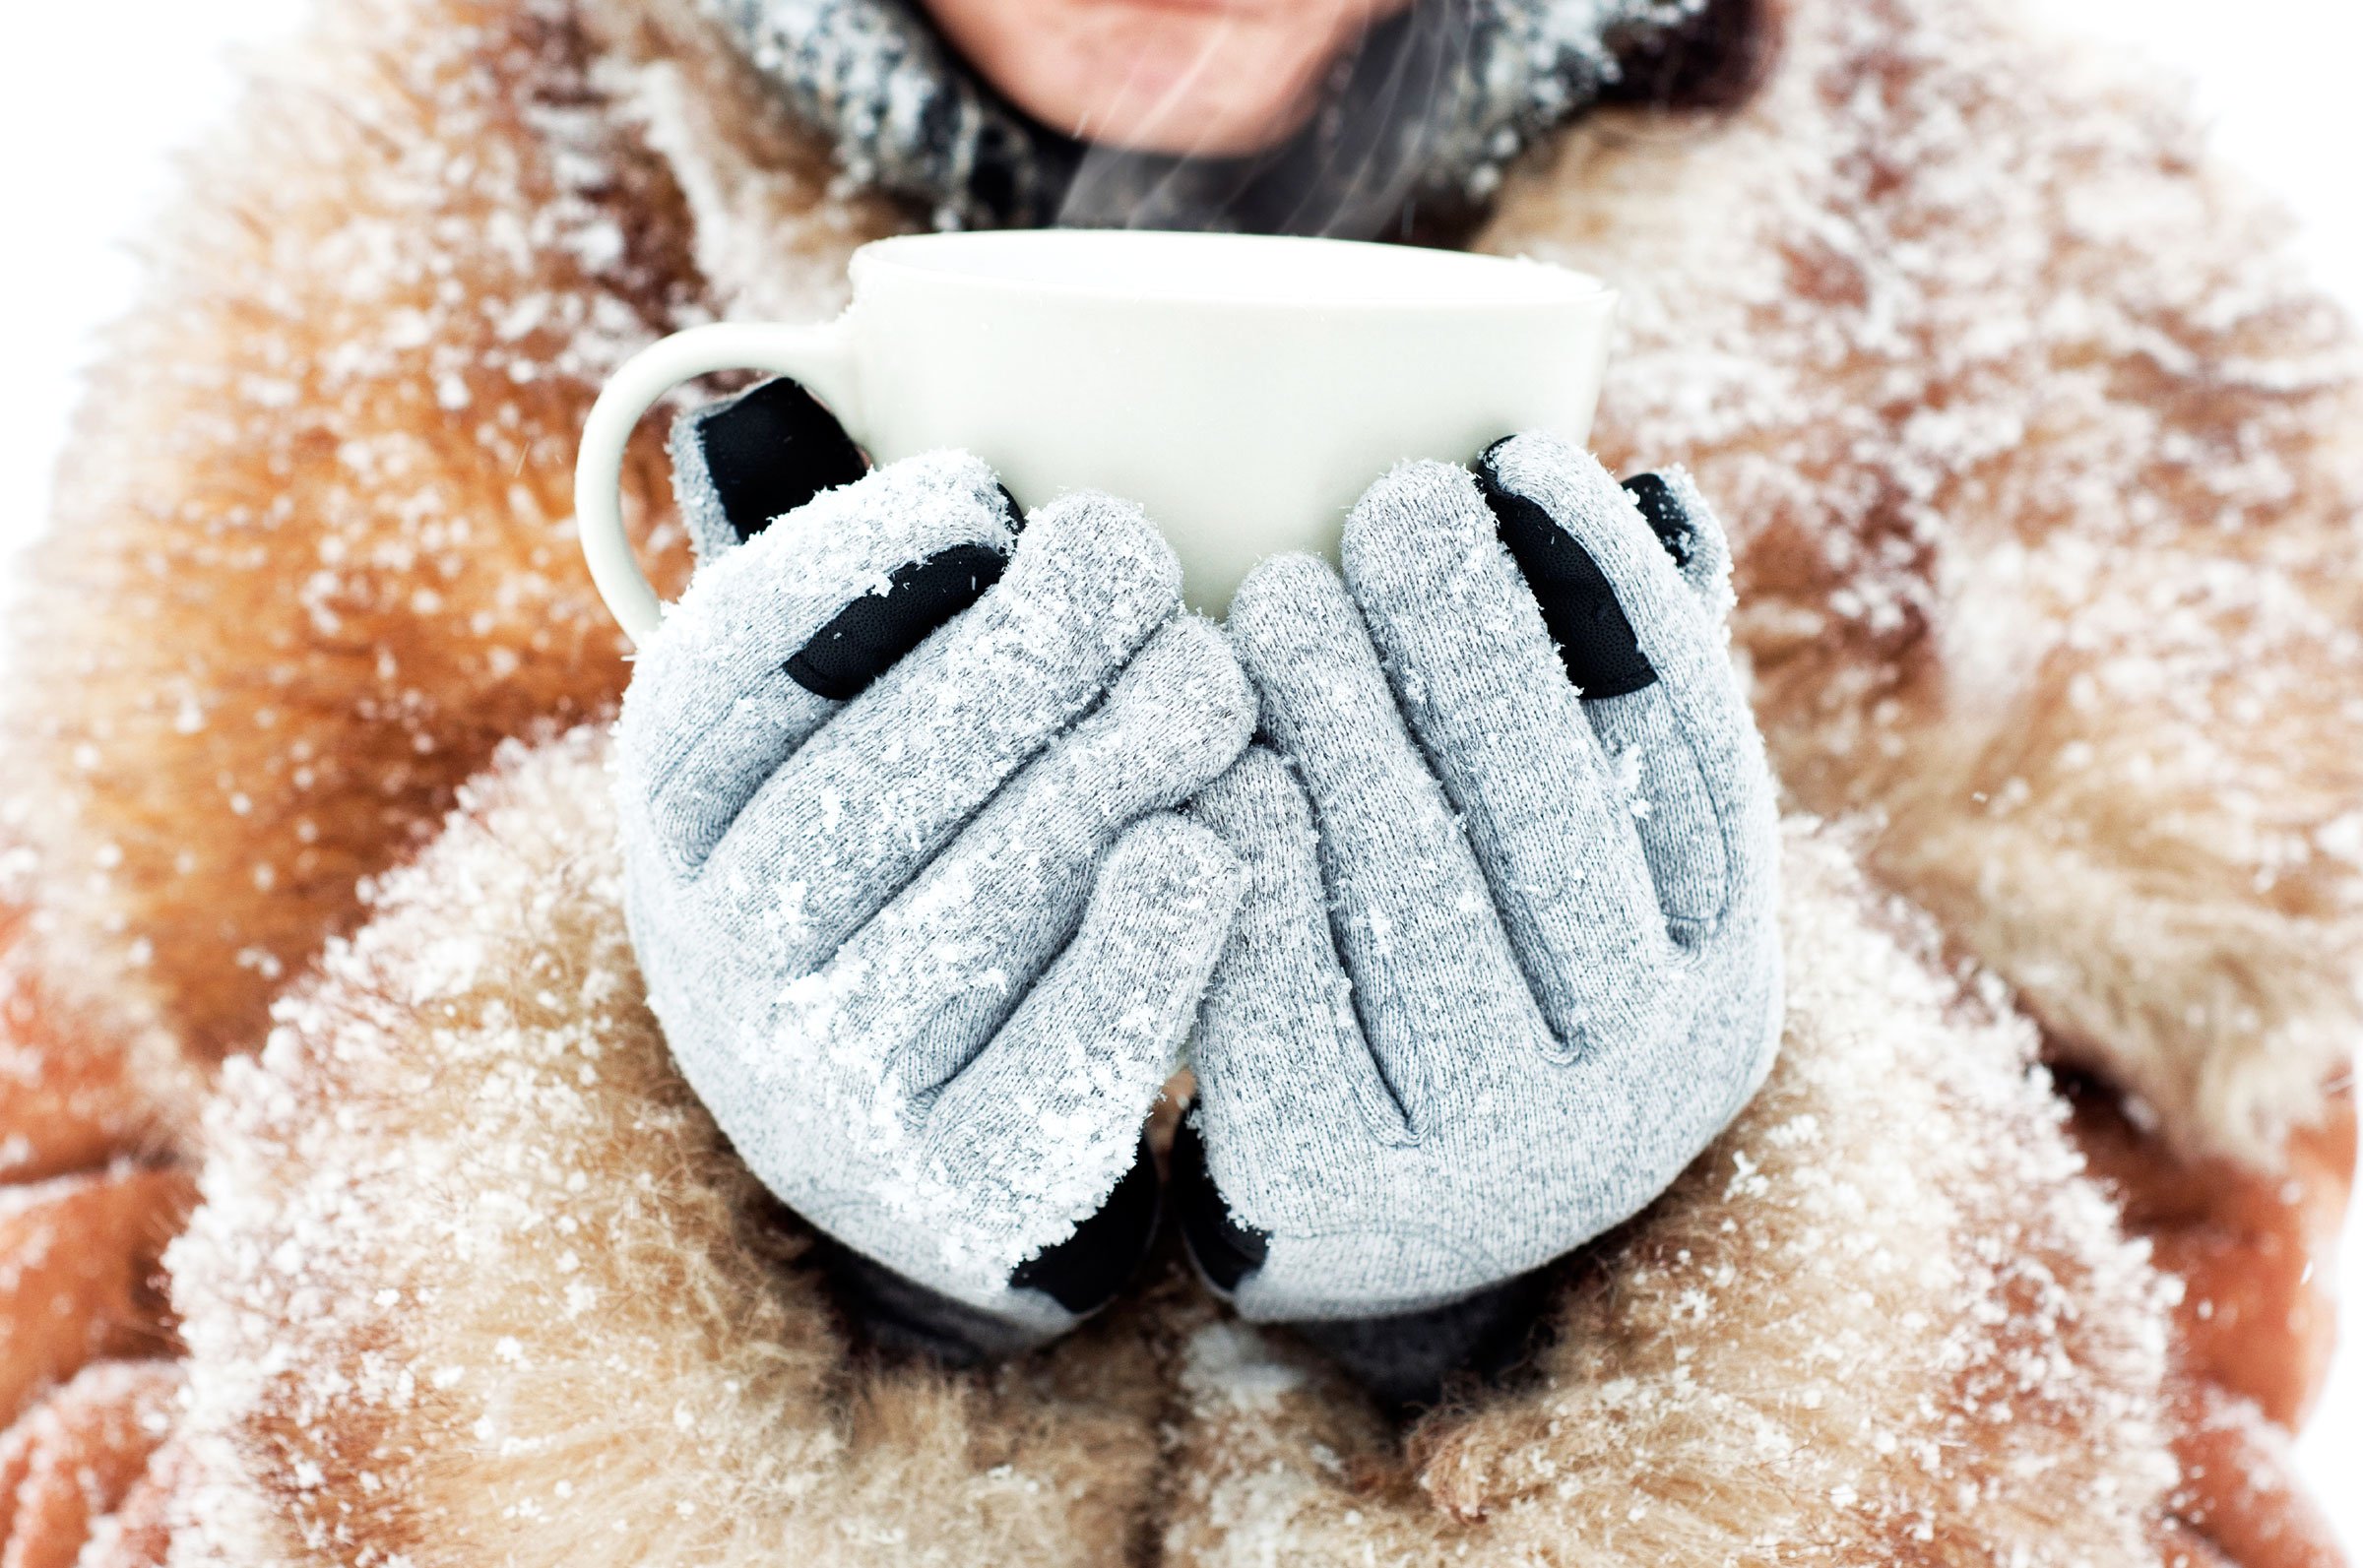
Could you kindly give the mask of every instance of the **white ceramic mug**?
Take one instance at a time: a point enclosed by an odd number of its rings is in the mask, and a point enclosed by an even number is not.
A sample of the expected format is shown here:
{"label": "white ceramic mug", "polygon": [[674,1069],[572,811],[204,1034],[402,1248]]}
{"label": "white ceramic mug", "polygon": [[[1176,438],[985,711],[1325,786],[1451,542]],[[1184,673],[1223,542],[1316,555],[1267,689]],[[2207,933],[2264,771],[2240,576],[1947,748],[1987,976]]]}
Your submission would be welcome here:
{"label": "white ceramic mug", "polygon": [[598,588],[635,642],[656,629],[660,604],[623,534],[618,486],[627,437],[642,414],[677,383],[721,370],[750,369],[792,376],[831,410],[875,464],[956,447],[984,458],[1028,510],[1068,489],[1094,488],[1140,503],[1180,554],[1189,603],[1218,614],[1255,562],[1284,549],[1335,550],[1346,511],[1394,463],[1421,457],[1467,463],[1497,437],[1545,430],[1580,444],[1587,436],[1606,361],[1615,293],[1594,278],[1535,262],[1333,240],[1126,231],[1047,230],[910,235],[865,245],[851,258],[852,307],[818,325],[722,324],[693,328],[652,345],[619,368],[589,416],[577,469],[576,506],[584,546]]}

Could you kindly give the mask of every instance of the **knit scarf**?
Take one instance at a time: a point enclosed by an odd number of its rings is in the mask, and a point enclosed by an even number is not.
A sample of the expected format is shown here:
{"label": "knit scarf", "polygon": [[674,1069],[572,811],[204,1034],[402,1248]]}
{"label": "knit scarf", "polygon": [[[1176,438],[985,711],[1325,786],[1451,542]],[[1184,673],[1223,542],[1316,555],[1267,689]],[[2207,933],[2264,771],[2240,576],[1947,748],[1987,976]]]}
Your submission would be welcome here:
{"label": "knit scarf", "polygon": [[914,0],[709,0],[728,30],[799,116],[832,138],[848,173],[864,183],[926,206],[938,227],[1071,226],[1212,229],[1370,238],[1401,236],[1451,223],[1484,207],[1508,161],[1541,134],[1577,113],[1619,79],[1619,52],[1690,23],[1706,0],[1423,0],[1371,31],[1333,65],[1310,122],[1284,144],[1248,157],[1196,158],[1137,153],[1080,142],[1031,121],[958,59]]}

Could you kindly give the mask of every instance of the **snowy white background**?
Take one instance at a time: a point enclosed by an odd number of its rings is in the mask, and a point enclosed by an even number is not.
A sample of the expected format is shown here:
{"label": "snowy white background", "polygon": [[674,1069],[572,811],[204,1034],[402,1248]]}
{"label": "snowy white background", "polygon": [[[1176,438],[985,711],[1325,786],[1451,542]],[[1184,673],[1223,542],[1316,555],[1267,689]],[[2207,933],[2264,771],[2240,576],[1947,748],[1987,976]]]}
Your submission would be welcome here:
{"label": "snowy white background", "polygon": [[[126,308],[135,290],[139,265],[124,243],[173,186],[171,156],[224,110],[235,89],[234,51],[266,48],[295,26],[306,0],[119,0],[96,5],[69,3],[11,6],[10,44],[0,58],[0,210],[13,215],[0,272],[0,587],[12,581],[5,554],[40,526],[53,463],[97,328]],[[2187,71],[2219,130],[2219,149],[2280,192],[2302,218],[2304,250],[2324,282],[2363,312],[2363,205],[2352,151],[2363,146],[2363,95],[2354,89],[2355,62],[2363,59],[2363,9],[2349,0],[2247,0],[2229,25],[2221,0],[2043,0],[2062,24],[2093,28]],[[2359,1209],[2346,1251],[2345,1352],[2331,1393],[2300,1450],[2317,1492],[2338,1516],[2351,1548],[2363,1558],[2363,1227]]]}

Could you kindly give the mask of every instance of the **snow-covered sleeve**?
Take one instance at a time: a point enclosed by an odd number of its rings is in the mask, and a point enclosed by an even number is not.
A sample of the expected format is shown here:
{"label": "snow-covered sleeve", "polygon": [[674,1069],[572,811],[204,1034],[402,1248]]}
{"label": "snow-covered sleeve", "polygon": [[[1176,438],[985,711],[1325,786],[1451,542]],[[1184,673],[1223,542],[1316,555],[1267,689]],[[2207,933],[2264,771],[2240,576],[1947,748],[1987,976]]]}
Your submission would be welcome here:
{"label": "snow-covered sleeve", "polygon": [[1791,830],[1783,878],[1789,995],[1787,1036],[1767,1087],[1728,1133],[1633,1223],[1556,1269],[1545,1346],[1501,1387],[1462,1395],[1400,1436],[1327,1360],[1288,1336],[1226,1320],[1205,1325],[1187,1342],[1167,1561],[1180,1565],[1689,1563],[1754,1560],[1768,1542],[1818,1561],[1867,1564],[1956,1555],[2151,1562],[2177,1477],[2164,1403],[2166,1291],[2063,1136],[2059,1106],[2031,1065],[2034,1033],[1936,968],[1927,931],[1867,892],[1834,839],[1801,825]]}
{"label": "snow-covered sleeve", "polygon": [[1046,1352],[972,1378],[857,1356],[839,1323],[807,1231],[771,1201],[682,1082],[648,1011],[625,930],[605,740],[585,730],[532,753],[512,747],[422,860],[385,881],[371,921],[286,1006],[260,1062],[231,1064],[211,1125],[202,1213],[168,1259],[190,1352],[190,1405],[181,1440],[201,1461],[189,1539],[238,1563],[277,1561],[297,1540],[334,1538],[355,1560],[399,1559],[421,1537],[485,1560],[557,1564],[1007,1562],[1092,1568],[1122,1561],[1153,1498],[1163,1379],[1136,1301]]}

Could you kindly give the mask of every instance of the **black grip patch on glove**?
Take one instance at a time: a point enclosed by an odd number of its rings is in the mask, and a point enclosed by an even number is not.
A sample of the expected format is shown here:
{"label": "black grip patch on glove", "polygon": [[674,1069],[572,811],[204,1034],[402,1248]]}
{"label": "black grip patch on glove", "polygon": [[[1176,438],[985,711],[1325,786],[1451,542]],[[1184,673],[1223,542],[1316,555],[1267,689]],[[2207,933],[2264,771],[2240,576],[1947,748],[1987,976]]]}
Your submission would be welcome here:
{"label": "black grip patch on glove", "polygon": [[1099,1211],[1081,1223],[1072,1235],[1019,1266],[1010,1277],[1012,1286],[1042,1291],[1078,1316],[1093,1312],[1111,1301],[1149,1254],[1163,1203],[1154,1160],[1144,1140],[1133,1163]]}
{"label": "black grip patch on glove", "polygon": [[1476,470],[1483,497],[1497,519],[1499,534],[1533,593],[1567,675],[1586,699],[1614,698],[1646,688],[1658,679],[1599,564],[1537,502],[1508,490],[1494,467],[1498,443],[1482,456]]}
{"label": "black grip patch on glove", "polygon": [[972,605],[1003,575],[1007,558],[988,545],[970,543],[955,546],[893,571],[883,593],[867,595],[846,605],[783,665],[785,672],[813,694],[832,701],[850,701],[944,623]]}
{"label": "black grip patch on glove", "polygon": [[1269,1234],[1239,1223],[1214,1183],[1207,1165],[1203,1141],[1191,1117],[1183,1117],[1172,1150],[1172,1183],[1178,1220],[1192,1258],[1203,1275],[1220,1291],[1232,1293],[1246,1276],[1262,1266],[1269,1252]]}
{"label": "black grip patch on glove", "polygon": [[868,470],[866,460],[836,419],[798,383],[784,377],[764,382],[698,418],[694,427],[711,484],[724,515],[742,542],[826,490],[856,481]]}
{"label": "black grip patch on glove", "polygon": [[1694,545],[1692,520],[1671,485],[1658,473],[1644,472],[1622,480],[1622,486],[1634,500],[1644,519],[1678,568],[1688,568]]}

